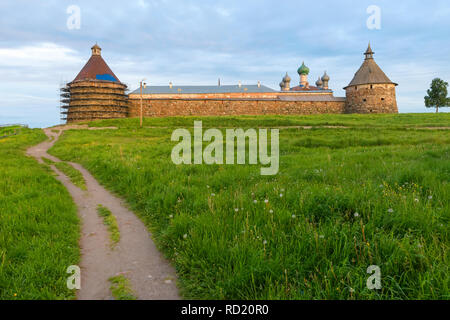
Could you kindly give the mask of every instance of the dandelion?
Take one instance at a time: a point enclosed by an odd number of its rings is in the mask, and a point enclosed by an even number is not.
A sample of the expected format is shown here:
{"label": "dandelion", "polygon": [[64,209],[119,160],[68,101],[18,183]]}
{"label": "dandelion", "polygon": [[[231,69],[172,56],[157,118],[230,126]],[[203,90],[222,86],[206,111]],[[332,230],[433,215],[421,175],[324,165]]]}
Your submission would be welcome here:
{"label": "dandelion", "polygon": [[14,293],[14,297],[18,296],[17,295],[17,293]]}
{"label": "dandelion", "polygon": [[281,192],[280,197],[280,198],[284,196],[283,195]]}
{"label": "dandelion", "polygon": [[324,239],[325,236],[324,235],[320,235],[319,238]]}
{"label": "dandelion", "polygon": [[252,201],[256,204],[257,202],[256,198],[255,200]]}
{"label": "dandelion", "polygon": [[236,208],[234,209],[236,213],[237,212],[239,211],[239,208]]}
{"label": "dandelion", "polygon": [[215,197],[215,193],[211,193],[211,196],[214,197]]}
{"label": "dandelion", "polygon": [[292,219],[295,219],[296,217],[296,215],[294,213],[292,216]]}
{"label": "dandelion", "polygon": [[414,199],[415,202],[419,202],[419,199],[417,198]]}
{"label": "dandelion", "polygon": [[171,218],[173,218],[173,214],[172,214],[168,216],[170,217],[169,218],[173,219]]}
{"label": "dandelion", "polygon": [[207,186],[208,190],[210,187],[208,184]]}
{"label": "dandelion", "polygon": [[353,288],[349,288],[349,292],[352,293],[356,292],[355,291]]}
{"label": "dandelion", "polygon": [[267,204],[269,201],[270,200],[266,199],[263,201]]}
{"label": "dandelion", "polygon": [[263,244],[266,245],[267,243],[266,239],[265,241],[264,239]]}
{"label": "dandelion", "polygon": [[269,213],[273,213],[273,210],[271,209],[270,208]]}
{"label": "dandelion", "polygon": [[430,195],[428,198],[430,200],[434,197]]}
{"label": "dandelion", "polygon": [[357,212],[355,212],[354,215],[354,217],[359,217],[359,213]]}
{"label": "dandelion", "polygon": [[395,211],[391,208],[389,208],[388,211],[389,213],[393,213]]}
{"label": "dandelion", "polygon": [[184,234],[183,237],[185,239],[189,236],[186,234]]}

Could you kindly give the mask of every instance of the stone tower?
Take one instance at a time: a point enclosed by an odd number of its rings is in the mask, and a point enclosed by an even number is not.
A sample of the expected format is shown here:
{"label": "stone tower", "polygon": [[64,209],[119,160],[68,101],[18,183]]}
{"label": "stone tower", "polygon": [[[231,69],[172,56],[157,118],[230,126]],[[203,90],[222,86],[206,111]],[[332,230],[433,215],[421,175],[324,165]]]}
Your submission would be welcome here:
{"label": "stone tower", "polygon": [[355,75],[353,79],[348,86],[344,88],[346,91],[346,102],[345,113],[398,113],[395,88],[398,85],[390,80],[376,63],[373,57],[374,53],[369,45],[365,53],[365,59],[362,65]]}
{"label": "stone tower", "polygon": [[77,76],[72,82],[68,83],[66,87],[61,89],[61,94],[63,106],[62,118],[69,123],[79,121],[127,117],[128,110],[128,98],[125,92],[127,86],[121,83],[103,59],[101,55],[101,48],[96,44],[91,48],[92,54],[89,60]]}

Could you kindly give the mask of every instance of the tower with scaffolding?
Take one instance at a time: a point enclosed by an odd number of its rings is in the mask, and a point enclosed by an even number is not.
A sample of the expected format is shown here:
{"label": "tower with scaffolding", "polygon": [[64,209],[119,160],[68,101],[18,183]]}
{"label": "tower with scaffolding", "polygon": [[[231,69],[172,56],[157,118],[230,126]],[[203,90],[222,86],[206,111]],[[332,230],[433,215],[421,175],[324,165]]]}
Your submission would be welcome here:
{"label": "tower with scaffolding", "polygon": [[80,121],[87,121],[100,119],[123,118],[127,117],[128,111],[128,98],[126,94],[127,86],[118,79],[103,59],[101,55],[101,48],[96,44],[91,48],[92,52],[92,56],[74,80],[60,87],[60,104],[61,120],[65,120],[68,123]]}

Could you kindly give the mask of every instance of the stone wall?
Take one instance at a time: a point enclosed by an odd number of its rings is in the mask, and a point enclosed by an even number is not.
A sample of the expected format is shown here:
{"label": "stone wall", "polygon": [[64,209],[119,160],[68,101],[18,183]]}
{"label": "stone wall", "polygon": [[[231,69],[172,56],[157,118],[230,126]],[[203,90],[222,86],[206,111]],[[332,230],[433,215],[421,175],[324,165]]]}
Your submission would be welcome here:
{"label": "stone wall", "polygon": [[[234,115],[299,115],[322,114],[339,114],[344,113],[345,103],[345,99],[336,99],[336,101],[286,101],[275,99],[260,100],[250,99],[167,99],[143,99],[143,116],[148,117],[185,116],[211,116]],[[129,117],[138,117],[140,114],[140,98],[130,98],[129,105]]]}
{"label": "stone wall", "polygon": [[374,84],[372,85],[364,85],[354,86],[346,88],[346,94],[347,102],[345,112],[346,113],[398,113],[395,89],[395,84]]}

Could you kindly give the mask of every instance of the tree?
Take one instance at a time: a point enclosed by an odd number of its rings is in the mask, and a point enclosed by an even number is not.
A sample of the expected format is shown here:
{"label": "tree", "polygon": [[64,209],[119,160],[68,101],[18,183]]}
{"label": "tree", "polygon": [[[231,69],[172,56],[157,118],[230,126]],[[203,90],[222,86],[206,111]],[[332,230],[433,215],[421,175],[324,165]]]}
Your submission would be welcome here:
{"label": "tree", "polygon": [[442,79],[436,78],[432,80],[431,86],[429,90],[427,90],[427,96],[425,96],[425,103],[426,107],[431,108],[436,108],[436,113],[439,113],[439,108],[444,107],[450,107],[450,98],[447,97],[448,92],[447,88],[449,84]]}

